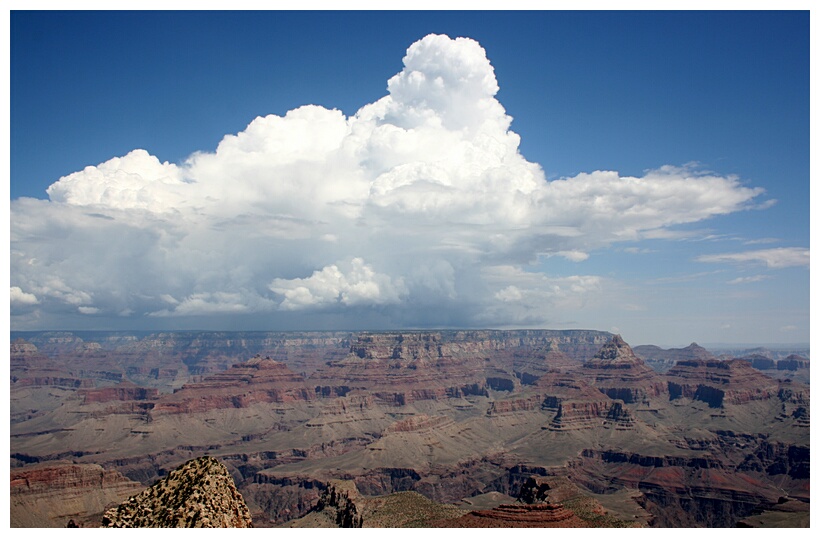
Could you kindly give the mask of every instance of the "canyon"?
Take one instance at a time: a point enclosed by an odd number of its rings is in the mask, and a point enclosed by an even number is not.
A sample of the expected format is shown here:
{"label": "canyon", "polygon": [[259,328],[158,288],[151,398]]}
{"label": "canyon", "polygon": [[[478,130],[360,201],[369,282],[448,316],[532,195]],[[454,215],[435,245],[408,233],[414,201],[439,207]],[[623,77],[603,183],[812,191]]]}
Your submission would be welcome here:
{"label": "canyon", "polygon": [[[186,462],[207,456],[223,465],[245,502],[254,527],[299,526],[422,526],[468,527],[633,526],[662,527],[809,526],[810,397],[808,355],[772,356],[763,350],[731,356],[713,353],[697,345],[667,350],[654,346],[631,346],[618,335],[590,330],[443,330],[387,332],[58,332],[12,333],[10,364],[12,526],[101,526],[104,512],[167,477]],[[402,510],[399,520],[384,514]]]}

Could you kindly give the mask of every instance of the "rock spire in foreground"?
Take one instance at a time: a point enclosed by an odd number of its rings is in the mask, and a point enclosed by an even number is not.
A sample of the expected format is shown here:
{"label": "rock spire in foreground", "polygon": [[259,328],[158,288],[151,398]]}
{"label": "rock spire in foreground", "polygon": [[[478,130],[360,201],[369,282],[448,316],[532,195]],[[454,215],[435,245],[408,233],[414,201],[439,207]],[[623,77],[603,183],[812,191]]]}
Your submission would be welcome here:
{"label": "rock spire in foreground", "polygon": [[107,511],[102,520],[102,527],[221,528],[245,528],[253,526],[248,508],[224,465],[212,457],[204,456],[187,462],[147,489],[118,506]]}

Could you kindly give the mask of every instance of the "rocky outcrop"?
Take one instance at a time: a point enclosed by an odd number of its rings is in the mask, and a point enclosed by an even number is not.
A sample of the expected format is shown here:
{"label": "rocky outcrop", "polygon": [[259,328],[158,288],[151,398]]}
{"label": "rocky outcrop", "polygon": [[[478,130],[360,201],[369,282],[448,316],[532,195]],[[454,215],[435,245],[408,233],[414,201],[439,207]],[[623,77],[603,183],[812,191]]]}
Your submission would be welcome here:
{"label": "rocky outcrop", "polygon": [[613,399],[619,399],[627,403],[643,402],[666,392],[665,384],[659,376],[640,359],[636,357],[629,345],[617,334],[600,349],[598,353],[590,360],[585,362],[583,366],[583,375],[588,382]]}
{"label": "rocky outcrop", "polygon": [[250,513],[225,466],[215,459],[205,456],[185,463],[154,485],[104,514],[102,527],[201,528],[246,528],[252,526]]}
{"label": "rocky outcrop", "polygon": [[143,486],[112,470],[106,470],[96,464],[74,464],[66,462],[49,462],[21,469],[12,469],[10,479],[10,514],[12,527],[65,527],[71,519],[78,526],[98,526],[102,512],[109,506],[142,490]]}
{"label": "rocky outcrop", "polygon": [[780,388],[778,382],[754,369],[750,363],[743,360],[698,359],[680,362],[666,374],[669,399],[685,398],[707,402],[710,407],[718,408],[728,404],[742,404],[754,400],[760,400],[777,397]]}

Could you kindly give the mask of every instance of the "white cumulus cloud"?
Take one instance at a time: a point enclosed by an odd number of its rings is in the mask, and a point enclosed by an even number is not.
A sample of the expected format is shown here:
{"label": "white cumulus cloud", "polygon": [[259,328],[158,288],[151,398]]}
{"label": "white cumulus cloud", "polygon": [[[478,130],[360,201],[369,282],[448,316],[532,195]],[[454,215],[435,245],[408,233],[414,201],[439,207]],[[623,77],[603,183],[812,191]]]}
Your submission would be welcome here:
{"label": "white cumulus cloud", "polygon": [[[510,129],[512,120],[495,96],[500,88],[485,50],[475,40],[430,34],[407,48],[403,70],[387,81],[388,94],[351,115],[313,105],[255,119],[241,132],[225,136],[214,151],[197,152],[179,165],[166,163],[140,149],[62,177],[48,188],[49,200],[19,199],[11,202],[11,302],[57,315],[80,312],[131,318],[284,313],[389,308],[403,324],[419,325],[436,313],[455,325],[544,318],[545,305],[577,307],[602,284],[596,275],[555,278],[522,272],[523,265],[556,255],[583,264],[591,252],[617,242],[676,236],[675,226],[754,207],[763,189],[744,186],[739,178],[702,171],[695,166],[666,166],[637,178],[613,171],[594,171],[547,182],[541,166],[526,160],[519,151],[520,136]],[[776,248],[756,256],[771,265],[802,257],[801,252],[775,252]]]}
{"label": "white cumulus cloud", "polygon": [[30,293],[24,292],[20,287],[14,286],[10,286],[10,300],[12,306],[27,305],[34,305],[39,303],[39,301],[35,295]]}
{"label": "white cumulus cloud", "polygon": [[335,264],[316,271],[309,278],[282,279],[277,277],[269,286],[272,292],[285,296],[279,307],[286,310],[296,310],[314,307],[322,307],[340,305],[352,305],[366,304],[377,305],[398,303],[402,295],[406,294],[402,278],[394,283],[389,276],[377,273],[360,258],[354,258],[349,264],[342,264],[342,269]]}

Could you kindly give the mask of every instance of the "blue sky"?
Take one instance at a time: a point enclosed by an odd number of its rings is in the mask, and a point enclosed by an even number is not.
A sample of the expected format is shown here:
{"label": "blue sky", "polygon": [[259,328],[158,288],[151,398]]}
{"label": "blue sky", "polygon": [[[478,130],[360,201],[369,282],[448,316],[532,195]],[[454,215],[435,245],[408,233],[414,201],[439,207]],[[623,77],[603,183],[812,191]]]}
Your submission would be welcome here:
{"label": "blue sky", "polygon": [[[200,328],[251,329],[530,326],[616,330],[630,343],[687,344],[691,342],[807,342],[809,338],[809,12],[11,12],[11,328]],[[313,111],[286,123],[262,122],[222,154],[216,149],[225,136],[240,133],[257,117],[284,116],[304,104],[339,110],[341,119]],[[410,46],[431,34],[472,38],[478,46],[445,39],[419,46],[416,68],[401,63]],[[333,135],[365,105],[374,104],[358,123],[367,134],[337,140]],[[499,165],[456,148],[492,152],[484,139],[503,140]],[[411,82],[413,69],[431,81],[437,73],[452,84],[443,92]],[[147,152],[107,168],[97,166],[137,149]],[[94,166],[51,191],[49,185],[88,166]],[[482,48],[499,89],[488,86]],[[403,129],[407,139],[389,138],[387,127]],[[328,151],[311,136],[326,131]],[[425,144],[443,153],[434,161]],[[622,201],[635,199],[634,216]],[[388,91],[389,78],[406,74]]]}

